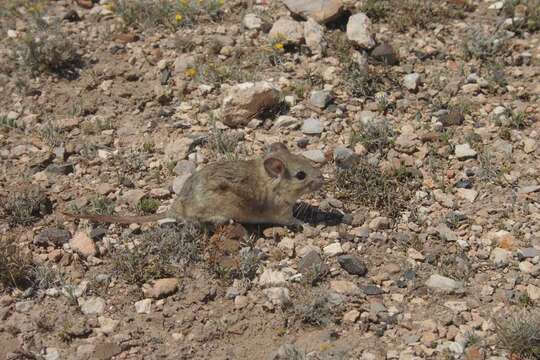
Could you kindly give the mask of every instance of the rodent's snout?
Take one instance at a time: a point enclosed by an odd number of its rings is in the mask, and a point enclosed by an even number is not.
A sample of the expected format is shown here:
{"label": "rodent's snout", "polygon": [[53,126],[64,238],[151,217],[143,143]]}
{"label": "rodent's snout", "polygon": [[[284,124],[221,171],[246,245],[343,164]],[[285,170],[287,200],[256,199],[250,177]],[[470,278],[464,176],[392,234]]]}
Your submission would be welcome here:
{"label": "rodent's snout", "polygon": [[324,177],[321,175],[323,174],[317,174],[319,175],[315,177],[312,183],[312,186],[313,190],[317,190],[321,188],[323,186],[324,182]]}

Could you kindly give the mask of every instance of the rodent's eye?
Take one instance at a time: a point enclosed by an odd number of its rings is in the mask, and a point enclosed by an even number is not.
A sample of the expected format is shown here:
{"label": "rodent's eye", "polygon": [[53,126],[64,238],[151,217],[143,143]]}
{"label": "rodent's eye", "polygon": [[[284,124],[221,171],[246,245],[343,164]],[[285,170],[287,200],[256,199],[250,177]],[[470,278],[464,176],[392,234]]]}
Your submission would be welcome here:
{"label": "rodent's eye", "polygon": [[304,180],[306,177],[306,173],[302,171],[300,171],[296,173],[295,177],[300,180]]}

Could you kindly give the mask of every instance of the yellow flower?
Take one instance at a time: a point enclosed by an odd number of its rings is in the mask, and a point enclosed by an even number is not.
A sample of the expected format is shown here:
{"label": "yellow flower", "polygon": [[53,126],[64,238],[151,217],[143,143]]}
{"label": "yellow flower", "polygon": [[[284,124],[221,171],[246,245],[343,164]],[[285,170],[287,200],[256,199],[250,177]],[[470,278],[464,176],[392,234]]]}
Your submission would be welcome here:
{"label": "yellow flower", "polygon": [[114,7],[115,6],[111,3],[107,3],[103,5],[104,8],[110,11],[113,11]]}
{"label": "yellow flower", "polygon": [[175,17],[176,22],[180,22],[184,19],[183,18],[182,14],[178,13],[175,16]]}
{"label": "yellow flower", "polygon": [[194,68],[188,68],[185,72],[186,76],[192,78],[196,76],[197,74],[197,70]]}
{"label": "yellow flower", "polygon": [[224,0],[218,0],[218,4],[221,6],[223,6],[225,2]]}
{"label": "yellow flower", "polygon": [[273,45],[274,49],[279,50],[283,50],[284,48],[284,44],[280,42],[277,43]]}
{"label": "yellow flower", "polygon": [[188,4],[188,0],[180,0],[180,3],[185,6],[186,5]]}

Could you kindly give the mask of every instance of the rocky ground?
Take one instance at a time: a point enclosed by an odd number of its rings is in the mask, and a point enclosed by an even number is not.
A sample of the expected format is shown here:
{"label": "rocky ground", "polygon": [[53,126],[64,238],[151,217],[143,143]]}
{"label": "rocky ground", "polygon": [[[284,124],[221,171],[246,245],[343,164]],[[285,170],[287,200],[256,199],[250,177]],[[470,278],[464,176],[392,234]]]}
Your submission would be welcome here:
{"label": "rocky ground", "polygon": [[[100,0],[4,0],[0,6],[0,161],[0,359],[492,359],[540,359],[540,9],[539,0],[472,1],[384,0],[231,0]],[[150,214],[165,210],[192,172],[210,162],[257,157],[275,140],[312,160],[323,172],[327,184],[298,205],[297,216],[307,222],[303,229],[231,225],[211,230],[191,224],[155,224],[107,225],[65,218],[62,211],[108,214]]]}

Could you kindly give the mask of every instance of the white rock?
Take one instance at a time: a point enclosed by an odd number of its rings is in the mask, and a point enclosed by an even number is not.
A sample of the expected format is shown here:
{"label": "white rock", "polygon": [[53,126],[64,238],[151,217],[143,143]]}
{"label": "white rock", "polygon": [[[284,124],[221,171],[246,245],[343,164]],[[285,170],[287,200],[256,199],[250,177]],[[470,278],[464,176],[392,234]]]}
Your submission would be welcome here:
{"label": "white rock", "polygon": [[45,360],[59,360],[60,358],[60,354],[57,348],[49,347],[46,349],[46,353],[44,357]]}
{"label": "white rock", "polygon": [[314,149],[312,150],[307,150],[303,152],[302,153],[303,156],[312,161],[318,163],[324,163],[326,162],[326,158],[324,154],[321,150]]}
{"label": "white rock", "polygon": [[301,130],[304,134],[312,135],[316,135],[321,134],[324,128],[323,124],[319,119],[315,118],[309,118],[304,120]]}
{"label": "white rock", "polygon": [[463,144],[459,144],[455,146],[455,155],[458,160],[465,160],[469,159],[474,158],[477,156],[477,152],[473,149],[472,150],[471,146],[467,143]]}
{"label": "white rock", "polygon": [[107,317],[101,316],[98,317],[98,322],[100,326],[101,327],[97,330],[101,333],[107,335],[114,333],[119,323],[119,321]]}
{"label": "white rock", "polygon": [[468,306],[466,302],[464,301],[448,301],[444,303],[444,306],[448,308],[457,313],[464,312],[468,310]]}
{"label": "white rock", "polygon": [[271,269],[266,269],[261,275],[259,281],[259,285],[262,287],[278,287],[286,285],[287,281],[284,273],[280,271],[276,271]]}
{"label": "white rock", "polygon": [[353,42],[357,45],[361,47],[366,49],[370,49],[375,46],[375,42],[373,36],[373,32],[371,22],[369,18],[363,13],[357,13],[349,18],[346,31],[348,39]]}
{"label": "white rock", "polygon": [[184,160],[188,155],[191,147],[194,141],[189,138],[184,136],[176,139],[166,145],[165,150],[165,154],[169,159],[174,160]]}
{"label": "white rock", "polygon": [[460,289],[463,287],[463,284],[454,280],[453,279],[436,274],[432,274],[426,282],[426,286],[431,287],[429,288],[447,291],[452,291]]}
{"label": "white rock", "polygon": [[105,304],[105,300],[99,297],[91,297],[87,299],[78,298],[78,302],[82,313],[86,315],[102,314],[104,312],[106,303]]}
{"label": "white rock", "polygon": [[288,44],[299,44],[303,42],[304,38],[304,29],[302,24],[290,18],[282,17],[277,20],[273,25],[269,33],[270,38],[283,43]]}
{"label": "white rock", "polygon": [[283,0],[283,2],[291,12],[306,19],[313,18],[317,23],[323,24],[336,19],[343,13],[343,6],[341,0]]}
{"label": "white rock", "polygon": [[271,287],[273,288],[264,289],[263,292],[267,297],[270,302],[274,305],[279,306],[284,306],[290,303],[290,298],[289,291],[287,288],[281,287]]}
{"label": "white rock", "polygon": [[260,82],[250,82],[238,84],[230,88],[223,100],[221,109],[223,123],[232,127],[238,127],[247,125],[251,119],[262,111],[279,104],[281,91],[271,83],[264,80]]}
{"label": "white rock", "polygon": [[144,299],[135,303],[135,309],[138,314],[149,314],[151,311],[152,299]]}
{"label": "white rock", "polygon": [[331,257],[343,254],[344,252],[340,243],[333,243],[323,248],[323,253],[326,255]]}
{"label": "white rock", "polygon": [[478,193],[476,190],[470,189],[458,188],[456,192],[459,197],[468,201],[472,203],[475,201],[478,195]]}
{"label": "white rock", "polygon": [[243,25],[248,29],[252,30],[256,29],[260,29],[263,23],[262,19],[257,16],[257,15],[250,13],[249,13],[244,16],[243,23]]}
{"label": "white rock", "polygon": [[409,90],[413,91],[417,90],[418,87],[421,83],[421,78],[419,74],[415,73],[411,73],[404,76],[403,81],[404,86]]}
{"label": "white rock", "polygon": [[536,140],[530,138],[526,138],[523,140],[524,146],[523,148],[525,153],[531,153],[535,151],[537,147],[537,143]]}
{"label": "white rock", "polygon": [[505,266],[509,263],[512,256],[511,252],[505,249],[501,248],[494,248],[491,253],[490,258],[495,264],[497,266]]}
{"label": "white rock", "polygon": [[531,300],[535,301],[540,299],[540,287],[538,287],[532,284],[529,284],[527,287],[526,292],[527,290],[527,294]]}

